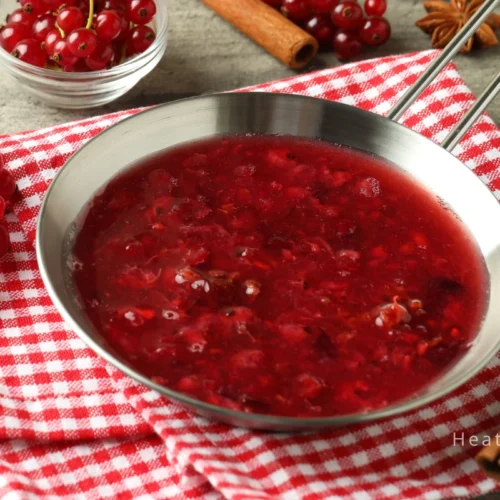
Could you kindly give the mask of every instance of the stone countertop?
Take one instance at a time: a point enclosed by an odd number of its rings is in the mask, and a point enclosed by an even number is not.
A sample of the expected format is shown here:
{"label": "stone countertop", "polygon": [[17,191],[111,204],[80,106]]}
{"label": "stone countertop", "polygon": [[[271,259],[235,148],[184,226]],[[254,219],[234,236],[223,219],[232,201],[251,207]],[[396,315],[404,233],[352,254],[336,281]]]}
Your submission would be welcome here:
{"label": "stone countertop", "polygon": [[[110,105],[89,110],[69,111],[47,107],[26,94],[14,81],[4,74],[0,74],[0,134],[30,129],[35,129],[119,110],[165,102],[176,98],[227,90],[291,76],[296,73],[288,69],[196,0],[166,0],[169,8],[169,44],[164,58],[156,69],[127,94]],[[392,24],[393,34],[387,45],[363,53],[363,57],[370,58],[391,54],[430,49],[430,39],[413,24],[425,13],[420,0],[388,0],[389,6],[387,16]],[[471,55],[459,55],[454,59],[461,73],[474,92],[479,93],[499,69],[500,46],[484,51],[476,52]],[[333,55],[321,54],[305,72],[340,64]],[[489,113],[500,124],[500,98],[490,106]]]}

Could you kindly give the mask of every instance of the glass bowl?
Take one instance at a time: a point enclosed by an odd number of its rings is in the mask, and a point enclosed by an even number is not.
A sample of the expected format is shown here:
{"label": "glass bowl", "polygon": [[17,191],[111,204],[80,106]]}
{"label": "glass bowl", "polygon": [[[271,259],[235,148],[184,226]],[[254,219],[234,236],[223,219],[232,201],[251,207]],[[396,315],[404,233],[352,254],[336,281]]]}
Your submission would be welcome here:
{"label": "glass bowl", "polygon": [[[59,108],[72,109],[80,109],[100,106],[115,100],[126,93],[144,77],[153,70],[162,58],[167,46],[167,32],[168,22],[166,2],[162,0],[155,0],[157,11],[152,26],[156,33],[156,38],[152,45],[143,53],[132,58],[123,63],[108,70],[96,71],[81,73],[68,73],[31,66],[19,60],[0,48],[0,63],[1,71],[10,76],[29,93],[50,106]],[[7,14],[20,7],[16,0],[1,0],[0,5],[0,19],[5,19]]]}

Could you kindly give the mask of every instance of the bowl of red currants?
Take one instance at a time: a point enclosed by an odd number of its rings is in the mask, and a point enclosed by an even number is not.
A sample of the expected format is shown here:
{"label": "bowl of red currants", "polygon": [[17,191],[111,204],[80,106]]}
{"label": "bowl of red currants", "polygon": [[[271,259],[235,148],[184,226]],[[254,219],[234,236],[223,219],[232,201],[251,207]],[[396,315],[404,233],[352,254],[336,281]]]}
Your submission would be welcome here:
{"label": "bowl of red currants", "polygon": [[12,77],[30,93],[48,105],[60,108],[75,109],[89,108],[106,104],[120,97],[132,88],[158,64],[166,50],[167,40],[167,10],[165,2],[161,0],[7,0],[0,5],[0,17],[7,23],[0,27],[0,64],[4,72]]}

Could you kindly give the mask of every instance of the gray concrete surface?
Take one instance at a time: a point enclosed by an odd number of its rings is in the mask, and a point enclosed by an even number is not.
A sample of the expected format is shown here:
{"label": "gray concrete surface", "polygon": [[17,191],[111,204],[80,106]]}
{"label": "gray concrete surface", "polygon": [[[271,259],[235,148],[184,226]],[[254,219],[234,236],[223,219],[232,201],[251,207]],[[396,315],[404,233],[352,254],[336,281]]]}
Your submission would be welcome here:
{"label": "gray concrete surface", "polygon": [[[0,72],[0,134],[43,127],[117,110],[164,102],[184,96],[226,90],[294,75],[293,71],[289,70],[206,8],[197,0],[167,0],[170,16],[169,45],[164,58],[155,70],[126,95],[108,106],[82,111],[65,111],[47,107],[29,96],[8,77]],[[425,13],[420,0],[389,0],[388,16],[393,28],[392,39],[385,45],[362,55],[366,58],[426,49],[430,47],[429,37],[413,25]],[[500,46],[492,49],[467,56],[457,56],[456,61],[463,76],[475,93],[479,92],[500,68],[499,62]],[[306,71],[339,64],[333,55],[320,55]],[[500,98],[490,106],[490,115],[500,124]]]}

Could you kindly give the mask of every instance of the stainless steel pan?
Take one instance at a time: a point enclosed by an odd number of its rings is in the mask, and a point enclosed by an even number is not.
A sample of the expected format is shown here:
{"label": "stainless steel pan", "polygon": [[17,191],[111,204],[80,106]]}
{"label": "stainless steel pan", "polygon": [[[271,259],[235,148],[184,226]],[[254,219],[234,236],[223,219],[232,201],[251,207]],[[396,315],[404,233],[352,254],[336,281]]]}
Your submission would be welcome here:
{"label": "stainless steel pan", "polygon": [[[54,303],[71,328],[97,353],[130,377],[203,415],[239,426],[275,430],[299,430],[338,426],[388,417],[422,406],[446,394],[465,382],[486,365],[500,347],[500,206],[488,189],[469,169],[442,147],[395,122],[422,90],[439,72],[493,9],[499,0],[487,0],[477,13],[390,113],[389,119],[345,105],[306,97],[257,93],[241,93],[207,96],[170,103],[138,114],[106,130],[88,143],[72,157],[54,179],[46,195],[39,217],[36,243],[38,260],[43,280]],[[469,229],[486,263],[489,274],[489,303],[484,321],[470,350],[453,368],[437,381],[409,399],[378,411],[330,418],[286,418],[244,413],[216,407],[158,385],[134,370],[110,348],[79,307],[67,275],[66,262],[77,217],[94,195],[118,173],[143,157],[180,143],[221,134],[243,134],[247,133],[276,134],[318,138],[369,152],[387,159],[425,185],[451,208]],[[500,74],[445,142],[446,149],[451,150],[466,129],[477,117],[500,88]]]}

